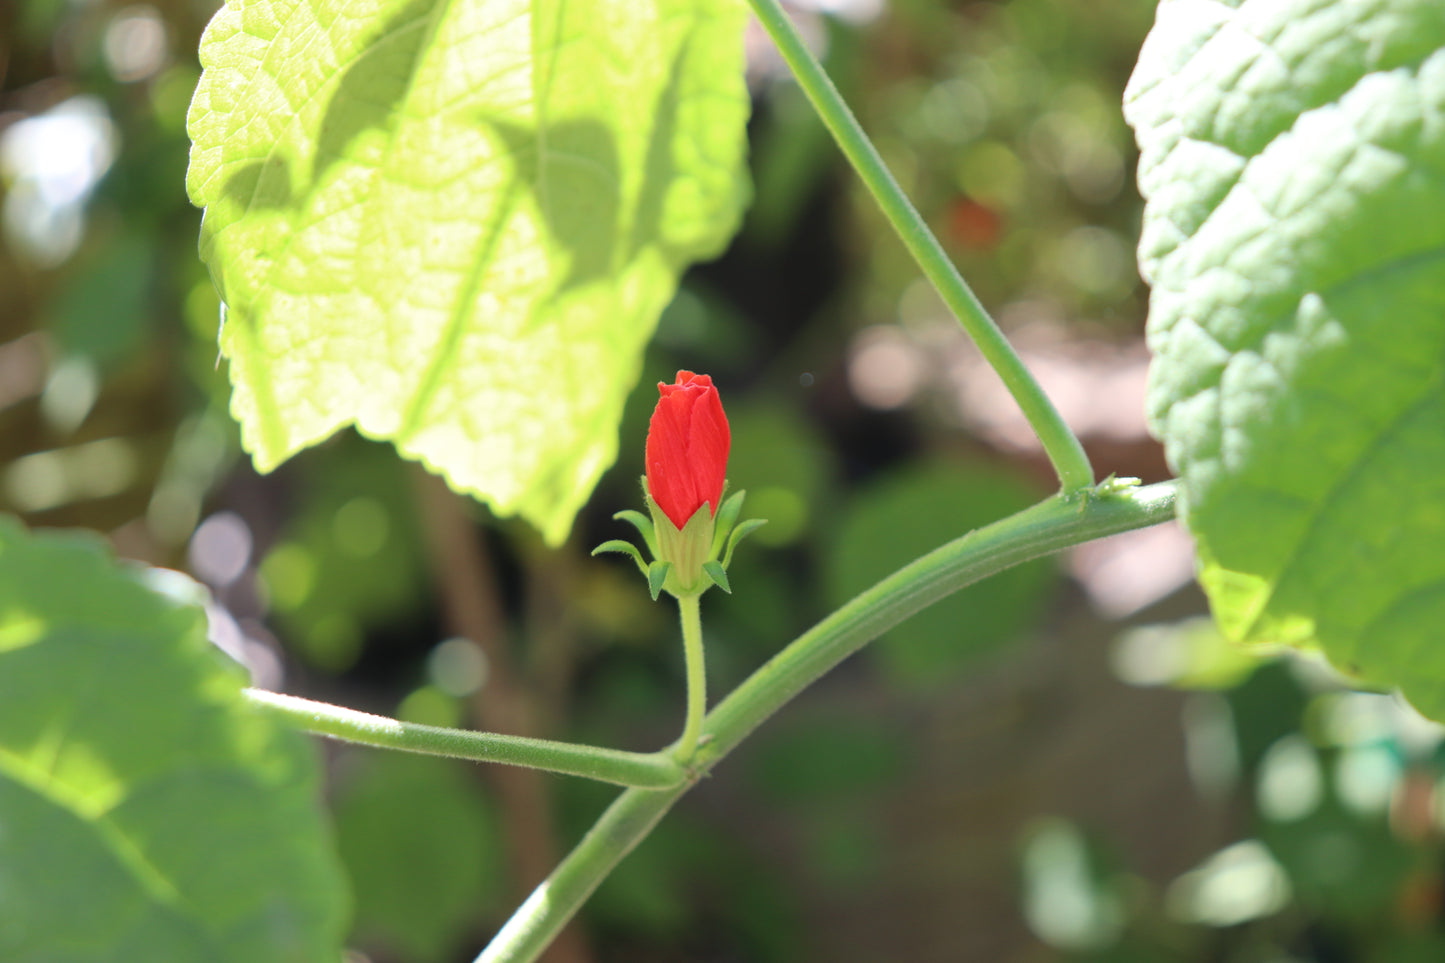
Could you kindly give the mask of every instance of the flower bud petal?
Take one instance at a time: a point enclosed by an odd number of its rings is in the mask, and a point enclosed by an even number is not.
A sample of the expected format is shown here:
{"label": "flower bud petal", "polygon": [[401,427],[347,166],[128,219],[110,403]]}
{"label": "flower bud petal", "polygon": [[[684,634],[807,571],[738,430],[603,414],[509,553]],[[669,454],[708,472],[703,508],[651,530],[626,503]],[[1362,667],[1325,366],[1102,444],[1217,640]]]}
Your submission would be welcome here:
{"label": "flower bud petal", "polygon": [[646,478],[649,494],[665,515],[681,530],[704,502],[715,515],[722,495],[730,446],[730,429],[717,391],[709,375],[698,375],[686,370],[678,372],[674,385],[659,383],[660,397],[651,419],[646,447]]}

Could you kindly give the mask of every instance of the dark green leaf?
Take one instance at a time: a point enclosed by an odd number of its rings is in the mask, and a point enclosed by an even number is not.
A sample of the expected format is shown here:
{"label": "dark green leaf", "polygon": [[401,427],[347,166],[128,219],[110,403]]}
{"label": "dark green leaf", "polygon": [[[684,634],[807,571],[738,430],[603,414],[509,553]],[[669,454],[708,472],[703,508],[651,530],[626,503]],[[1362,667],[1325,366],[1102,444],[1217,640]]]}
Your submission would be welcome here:
{"label": "dark green leaf", "polygon": [[336,813],[338,848],[352,878],[356,901],[356,936],[368,944],[385,947],[413,963],[436,963],[455,958],[455,950],[489,912],[494,911],[505,891],[506,869],[503,858],[500,826],[473,770],[449,760],[367,750],[363,758],[351,760],[357,770],[337,788]]}
{"label": "dark green leaf", "polygon": [[31,536],[12,521],[0,518],[0,958],[9,963],[320,963],[339,960],[345,901],[343,885],[318,807],[315,752],[303,737],[250,712],[239,697],[245,673],[207,642],[202,590],[176,573],[120,567],[90,538],[65,535]]}
{"label": "dark green leaf", "polygon": [[751,780],[773,803],[792,805],[802,811],[824,803],[833,807],[848,799],[875,793],[896,782],[908,769],[911,756],[907,742],[872,718],[866,721],[839,714],[817,714],[768,734],[754,751],[748,768]]}
{"label": "dark green leaf", "polygon": [[826,512],[835,469],[832,449],[807,420],[800,416],[794,403],[755,401],[745,406],[736,406],[728,413],[733,435],[728,473],[730,481],[747,491],[750,513],[770,519],[770,529],[759,538],[768,545],[781,546],[795,542]]}
{"label": "dark green leaf", "polygon": [[367,632],[416,612],[426,587],[427,570],[415,503],[416,494],[406,466],[389,448],[350,436],[304,457],[307,470],[299,487],[297,508],[259,568],[288,648],[314,665],[333,671],[345,670],[358,660]]}

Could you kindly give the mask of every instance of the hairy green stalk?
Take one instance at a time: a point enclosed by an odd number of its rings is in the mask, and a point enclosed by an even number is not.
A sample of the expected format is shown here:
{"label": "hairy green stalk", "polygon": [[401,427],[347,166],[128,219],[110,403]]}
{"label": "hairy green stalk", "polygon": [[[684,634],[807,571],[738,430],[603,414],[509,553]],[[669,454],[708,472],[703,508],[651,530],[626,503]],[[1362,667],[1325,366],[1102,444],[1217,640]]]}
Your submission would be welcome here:
{"label": "hairy green stalk", "polygon": [[677,747],[676,758],[684,764],[691,760],[696,750],[706,708],[706,673],[698,594],[678,597],[686,669],[687,699],[686,720],[684,730]]}
{"label": "hairy green stalk", "polygon": [[668,753],[637,753],[516,736],[448,728],[405,722],[310,700],[257,689],[245,689],[243,695],[253,707],[303,730],[353,743],[476,761],[505,763],[583,777],[629,787],[667,788],[682,785],[687,773]]}

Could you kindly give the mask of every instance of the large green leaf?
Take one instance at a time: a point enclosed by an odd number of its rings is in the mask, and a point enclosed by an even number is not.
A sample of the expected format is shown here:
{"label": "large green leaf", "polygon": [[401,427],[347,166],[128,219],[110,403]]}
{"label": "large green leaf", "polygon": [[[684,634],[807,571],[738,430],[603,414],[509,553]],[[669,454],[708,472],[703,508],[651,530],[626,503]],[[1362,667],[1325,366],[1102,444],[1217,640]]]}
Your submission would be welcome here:
{"label": "large green leaf", "polygon": [[741,46],[744,6],[734,0],[229,0],[207,29],[199,52],[205,69],[191,108],[190,198],[206,208],[200,248],[228,308],[219,343],[232,364],[233,409],[258,468],[264,471],[347,424],[396,446],[505,514],[520,513],[559,542],[600,473],[615,459],[621,404],[639,372],[640,354],[685,265],[718,252],[735,229],[746,190],[743,166],[747,105]]}
{"label": "large green leaf", "polygon": [[177,573],[121,568],[87,537],[28,534],[10,519],[0,518],[0,958],[9,963],[317,963],[339,959],[345,912],[344,884],[318,809],[314,751],[302,737],[246,710],[239,694],[245,673],[207,642],[201,589]]}
{"label": "large green leaf", "polygon": [[1149,333],[1155,357],[1149,415],[1183,481],[1185,518],[1198,541],[1202,580],[1223,630],[1236,639],[1321,648],[1336,664],[1366,681],[1399,685],[1425,712],[1445,719],[1445,472],[1445,5],[1436,0],[1341,3],[1328,0],[1171,0],[1162,4],[1125,99],[1141,148],[1140,185],[1148,200],[1139,260],[1153,287]]}

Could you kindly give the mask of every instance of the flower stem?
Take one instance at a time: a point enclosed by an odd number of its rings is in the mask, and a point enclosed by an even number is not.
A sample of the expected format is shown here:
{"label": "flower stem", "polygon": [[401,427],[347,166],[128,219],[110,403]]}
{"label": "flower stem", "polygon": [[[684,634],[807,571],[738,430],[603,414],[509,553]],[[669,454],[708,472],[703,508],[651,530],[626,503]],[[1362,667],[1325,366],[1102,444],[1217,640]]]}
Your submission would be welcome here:
{"label": "flower stem", "polygon": [[698,739],[706,709],[706,681],[705,660],[699,610],[699,595],[685,595],[678,598],[686,668],[687,704],[685,728],[677,746],[675,758],[681,763],[686,764],[696,752]]}
{"label": "flower stem", "polygon": [[1031,508],[967,534],[918,559],[868,589],[818,623],[755,672],[705,717],[699,748],[688,762],[690,777],[683,784],[660,790],[631,789],[619,796],[577,846],[519,908],[475,963],[532,963],[597,886],[687,790],[753,730],[808,685],[875,637],[946,595],[1014,565],[1087,541],[1164,522],[1175,514],[1176,486],[1170,482],[1142,487],[1098,486],[1084,500],[1055,496]]}
{"label": "flower stem", "polygon": [[558,773],[581,776],[628,787],[667,788],[683,784],[687,774],[666,752],[638,753],[515,736],[410,723],[288,695],[248,688],[242,694],[252,707],[306,731],[354,743],[478,761],[506,763]]}
{"label": "flower stem", "polygon": [[778,0],[748,0],[756,16],[766,29],[803,91],[917,263],[1014,397],[1042,444],[1058,476],[1065,495],[1081,491],[1094,484],[1093,468],[1079,441],[962,277],[894,178],[829,77],[784,12]]}

